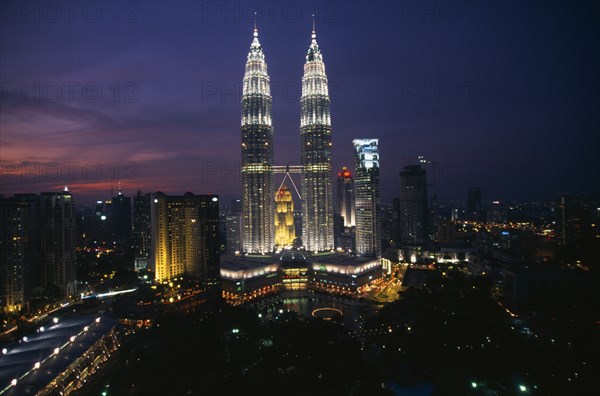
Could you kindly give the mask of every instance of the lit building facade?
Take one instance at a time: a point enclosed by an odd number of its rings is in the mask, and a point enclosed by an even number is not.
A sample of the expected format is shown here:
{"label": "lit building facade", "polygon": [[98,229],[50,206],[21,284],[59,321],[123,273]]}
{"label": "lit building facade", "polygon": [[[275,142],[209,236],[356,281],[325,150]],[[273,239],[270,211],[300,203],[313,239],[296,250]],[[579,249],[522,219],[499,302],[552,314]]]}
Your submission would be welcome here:
{"label": "lit building facade", "polygon": [[322,258],[315,258],[310,265],[309,280],[309,287],[314,290],[322,291],[334,294],[351,295],[355,295],[362,292],[364,287],[377,280],[383,276],[383,268],[379,258],[357,257],[352,257],[340,255],[333,255],[333,256]]}
{"label": "lit building facade", "polygon": [[32,218],[29,204],[13,199],[0,199],[0,308],[6,312],[18,312],[27,305],[26,291],[28,285],[27,278],[33,255],[33,242],[31,238]]}
{"label": "lit building facade", "polygon": [[427,242],[428,215],[427,192],[426,170],[422,169],[420,165],[407,165],[400,174],[401,191],[400,192],[400,236],[402,244],[415,245],[421,245]]}
{"label": "lit building facade", "polygon": [[257,299],[280,291],[282,283],[281,280],[280,263],[269,258],[254,256],[247,257],[229,257],[224,260],[221,266],[220,273],[222,281],[222,291],[223,297],[229,302],[233,304],[239,304]]}
{"label": "lit building facade", "polygon": [[375,257],[381,257],[381,217],[380,184],[379,162],[378,139],[370,139],[354,139],[353,143],[355,151],[355,189],[356,241],[356,254],[361,255]]}
{"label": "lit building facade", "polygon": [[273,164],[272,99],[270,89],[270,82],[264,53],[258,39],[258,32],[255,27],[253,41],[248,54],[243,82],[241,137],[242,162],[241,166],[242,184],[242,243],[243,251],[247,253],[265,253],[273,251],[274,239]]}
{"label": "lit building facade", "polygon": [[275,196],[275,204],[276,208],[275,219],[275,244],[279,247],[289,247],[293,245],[295,237],[294,212],[294,205],[291,192],[284,183]]}
{"label": "lit building facade", "polygon": [[232,304],[241,304],[281,292],[292,291],[315,290],[333,294],[357,297],[364,291],[364,287],[380,279],[383,275],[382,264],[378,258],[349,256],[344,254],[326,252],[309,256],[297,251],[284,251],[279,259],[266,256],[235,256],[226,258],[221,266],[222,294],[225,300]]}
{"label": "lit building facade", "polygon": [[330,112],[330,100],[328,92],[328,83],[321,51],[316,40],[316,33],[313,25],[312,40],[306,58],[302,83],[300,135],[301,145],[301,164],[303,168],[302,181],[302,207],[303,219],[302,236],[303,244],[306,250],[316,252],[334,249],[333,199],[331,174],[332,170],[332,134]]}
{"label": "lit building facade", "polygon": [[343,220],[343,226],[346,228],[350,228],[355,226],[355,205],[354,184],[354,180],[350,172],[347,167],[343,167],[341,171],[338,172],[337,179],[337,210]]}
{"label": "lit building facade", "polygon": [[218,197],[213,195],[195,195],[189,192],[181,196],[168,196],[161,192],[152,195],[151,209],[152,261],[156,280],[160,282],[184,275],[200,279],[205,286],[211,287],[219,284],[219,242],[218,227],[219,223],[218,202]]}

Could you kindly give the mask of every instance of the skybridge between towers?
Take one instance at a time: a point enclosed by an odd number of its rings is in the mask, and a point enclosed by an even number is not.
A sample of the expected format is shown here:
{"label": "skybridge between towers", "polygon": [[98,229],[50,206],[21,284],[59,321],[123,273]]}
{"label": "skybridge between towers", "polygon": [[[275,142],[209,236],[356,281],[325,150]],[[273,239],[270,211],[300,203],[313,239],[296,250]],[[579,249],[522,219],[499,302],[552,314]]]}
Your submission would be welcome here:
{"label": "skybridge between towers", "polygon": [[296,174],[301,175],[303,172],[303,165],[274,165],[272,168],[274,174],[284,174],[283,179],[277,191],[279,194],[284,184],[285,180],[289,178],[290,181],[297,195],[300,200],[302,198],[300,192],[292,178],[290,174]]}

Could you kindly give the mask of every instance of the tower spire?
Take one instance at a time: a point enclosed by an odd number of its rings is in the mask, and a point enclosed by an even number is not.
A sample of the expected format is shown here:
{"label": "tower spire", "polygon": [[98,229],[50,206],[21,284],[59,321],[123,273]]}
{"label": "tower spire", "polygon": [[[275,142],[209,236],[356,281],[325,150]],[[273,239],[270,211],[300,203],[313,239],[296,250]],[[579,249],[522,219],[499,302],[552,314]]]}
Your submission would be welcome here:
{"label": "tower spire", "polygon": [[312,33],[311,37],[314,41],[316,38],[316,33],[315,16],[313,12],[312,17]]}
{"label": "tower spire", "polygon": [[257,12],[255,12],[254,15],[255,16],[254,21],[254,37],[258,37],[257,20]]}

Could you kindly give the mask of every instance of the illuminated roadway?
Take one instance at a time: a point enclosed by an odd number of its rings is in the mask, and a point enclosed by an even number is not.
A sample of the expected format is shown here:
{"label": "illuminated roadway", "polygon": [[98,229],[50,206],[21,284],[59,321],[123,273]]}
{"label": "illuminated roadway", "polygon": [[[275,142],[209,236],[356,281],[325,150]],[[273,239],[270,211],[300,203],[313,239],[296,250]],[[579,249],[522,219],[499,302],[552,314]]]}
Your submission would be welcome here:
{"label": "illuminated roadway", "polygon": [[0,354],[0,395],[33,395],[44,388],[95,343],[112,329],[116,323],[113,319],[96,315],[91,315],[59,320],[55,323],[51,321],[19,341],[7,345],[3,345]]}

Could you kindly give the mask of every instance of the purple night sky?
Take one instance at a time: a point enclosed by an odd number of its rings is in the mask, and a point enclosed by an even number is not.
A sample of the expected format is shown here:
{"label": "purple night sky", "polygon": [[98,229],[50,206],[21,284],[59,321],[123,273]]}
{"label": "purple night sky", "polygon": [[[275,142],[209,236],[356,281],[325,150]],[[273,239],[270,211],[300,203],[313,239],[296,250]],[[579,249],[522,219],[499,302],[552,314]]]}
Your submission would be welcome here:
{"label": "purple night sky", "polygon": [[335,170],[346,164],[352,167],[352,138],[371,137],[380,138],[382,200],[386,202],[399,195],[399,170],[422,155],[430,161],[429,181],[440,200],[464,200],[469,185],[480,185],[484,200],[552,199],[559,192],[587,192],[598,198],[600,91],[600,8],[593,2],[443,2],[366,2],[352,1],[304,2],[138,1],[30,2],[2,1],[0,7],[1,152],[1,194],[50,191],[69,185],[79,203],[108,198],[119,177],[127,196],[142,191],[214,193],[230,198],[242,196],[239,173],[241,80],[251,39],[254,11],[258,12],[259,37],[266,54],[274,99],[275,158],[277,164],[299,164],[299,100],[303,64],[310,41],[311,13],[316,13],[317,39],[322,50],[330,85]]}

